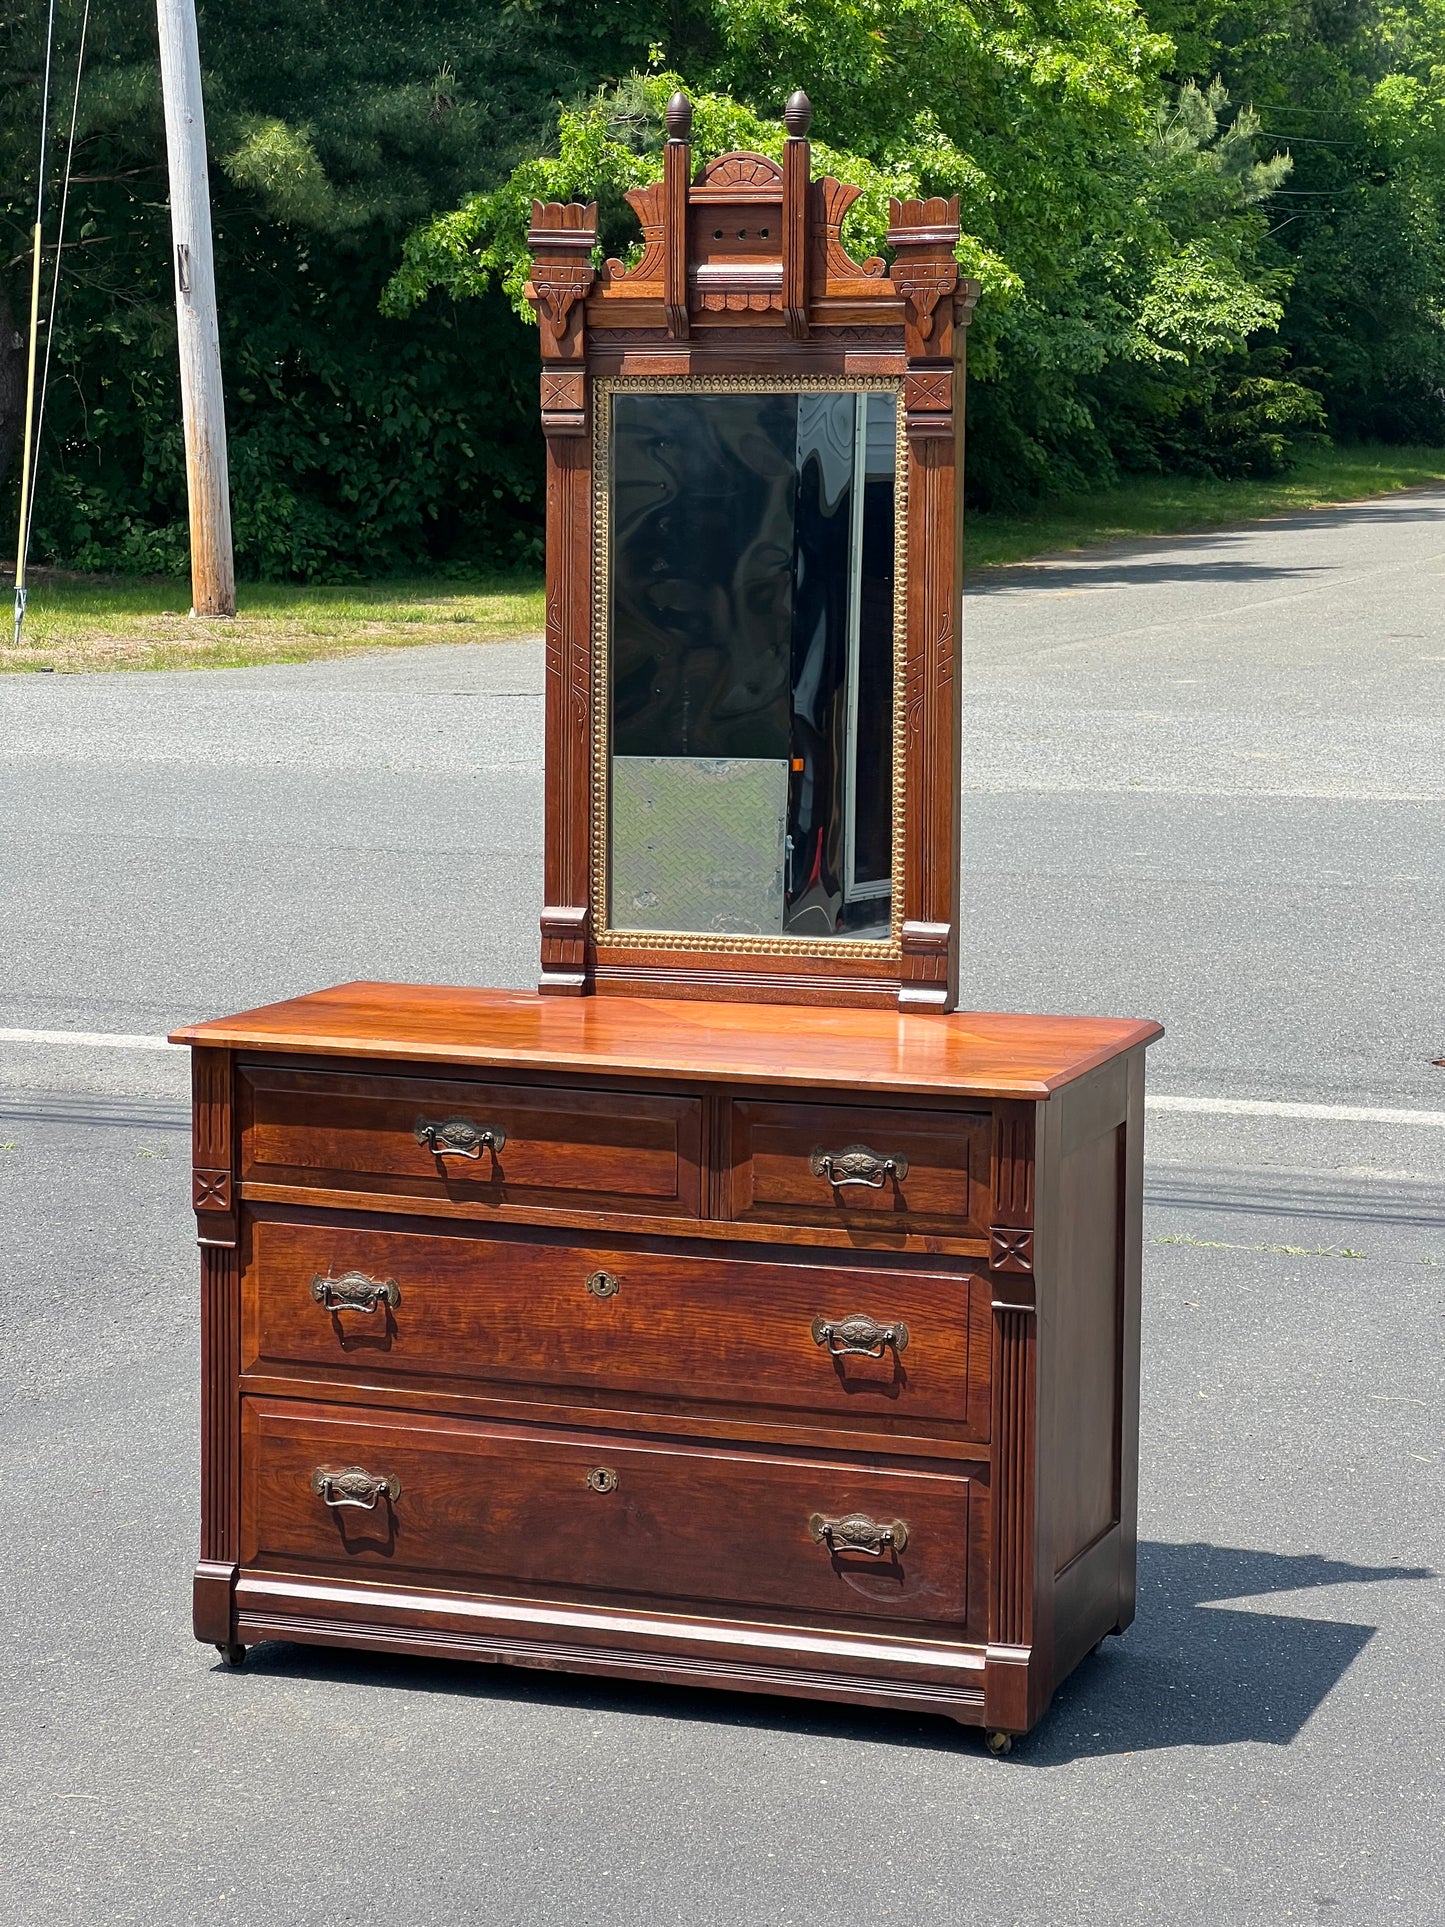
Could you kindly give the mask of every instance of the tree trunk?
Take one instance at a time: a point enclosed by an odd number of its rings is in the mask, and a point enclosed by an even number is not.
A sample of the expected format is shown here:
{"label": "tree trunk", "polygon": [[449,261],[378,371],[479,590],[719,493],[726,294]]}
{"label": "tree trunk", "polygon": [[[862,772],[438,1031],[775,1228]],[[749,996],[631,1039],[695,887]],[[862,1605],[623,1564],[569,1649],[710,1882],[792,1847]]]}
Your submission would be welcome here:
{"label": "tree trunk", "polygon": [[25,338],[15,326],[8,293],[4,283],[0,281],[0,484],[4,483],[20,440],[24,408]]}

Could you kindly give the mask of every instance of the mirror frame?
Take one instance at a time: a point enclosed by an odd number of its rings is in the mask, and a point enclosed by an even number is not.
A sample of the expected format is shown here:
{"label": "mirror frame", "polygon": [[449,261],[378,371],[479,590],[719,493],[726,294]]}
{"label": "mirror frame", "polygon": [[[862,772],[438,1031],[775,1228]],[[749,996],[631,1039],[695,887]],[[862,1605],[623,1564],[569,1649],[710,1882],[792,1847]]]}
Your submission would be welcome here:
{"label": "mirror frame", "polygon": [[[663,378],[598,376],[592,383],[593,459],[593,671],[590,923],[601,952],[644,943],[649,949],[718,953],[736,950],[757,957],[854,956],[885,966],[901,957],[902,922],[907,543],[906,510],[907,470],[902,381],[882,376],[843,377],[794,373],[769,376],[715,375]],[[610,920],[612,567],[611,520],[611,400],[619,394],[856,394],[893,393],[897,408],[894,523],[892,779],[890,789],[890,937],[864,940],[845,935],[806,936],[634,931],[613,927]]]}
{"label": "mirror frame", "polygon": [[[796,93],[787,104],[782,164],[760,154],[724,154],[693,173],[686,97],[669,103],[662,180],[625,196],[643,226],[639,258],[596,267],[597,206],[533,202],[529,296],[540,320],[542,424],[546,440],[545,836],[541,992],[621,994],[952,1010],[958,986],[963,397],[966,331],[979,286],[959,276],[957,198],[889,203],[892,260],[852,261],[839,239],[844,216],[862,190],[831,178],[811,179],[807,99]],[[607,928],[609,679],[608,397],[621,389],[663,392],[888,388],[900,394],[896,601],[892,926],[889,940],[625,932]]]}

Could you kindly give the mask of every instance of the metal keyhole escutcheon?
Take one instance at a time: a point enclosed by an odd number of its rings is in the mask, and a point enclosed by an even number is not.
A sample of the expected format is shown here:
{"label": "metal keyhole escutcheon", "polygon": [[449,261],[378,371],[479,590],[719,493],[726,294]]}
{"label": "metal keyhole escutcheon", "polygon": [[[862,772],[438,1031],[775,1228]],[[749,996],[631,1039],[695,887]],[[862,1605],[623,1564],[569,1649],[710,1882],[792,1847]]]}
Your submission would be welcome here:
{"label": "metal keyhole escutcheon", "polygon": [[586,1477],[586,1484],[592,1491],[600,1493],[609,1493],[615,1490],[618,1484],[618,1475],[614,1470],[604,1467],[598,1467],[589,1471]]}

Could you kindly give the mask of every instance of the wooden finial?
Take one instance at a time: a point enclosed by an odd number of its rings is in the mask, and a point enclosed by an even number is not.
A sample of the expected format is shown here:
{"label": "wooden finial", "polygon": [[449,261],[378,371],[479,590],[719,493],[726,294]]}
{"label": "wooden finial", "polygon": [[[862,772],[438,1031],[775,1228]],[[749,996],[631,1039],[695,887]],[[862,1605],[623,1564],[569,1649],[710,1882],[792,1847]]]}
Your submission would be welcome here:
{"label": "wooden finial", "polygon": [[691,100],[680,90],[672,94],[665,111],[665,124],[669,139],[686,142],[690,137],[693,113]]}
{"label": "wooden finial", "polygon": [[809,131],[812,113],[811,101],[803,90],[798,88],[788,99],[784,108],[783,119],[788,135],[793,138],[805,138]]}

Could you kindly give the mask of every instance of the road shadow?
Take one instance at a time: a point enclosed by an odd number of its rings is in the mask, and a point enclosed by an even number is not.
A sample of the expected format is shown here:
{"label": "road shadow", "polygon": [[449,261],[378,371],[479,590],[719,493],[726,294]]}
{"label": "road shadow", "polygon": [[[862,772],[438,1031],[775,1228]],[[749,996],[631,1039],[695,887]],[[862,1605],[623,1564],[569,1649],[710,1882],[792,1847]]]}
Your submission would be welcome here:
{"label": "road shadow", "polygon": [[1231,559],[1230,552],[1243,542],[1255,542],[1261,534],[1316,532],[1325,527],[1445,522],[1445,496],[1437,485],[1427,490],[1274,515],[1231,527],[1184,530],[1152,536],[1122,537],[1013,564],[992,566],[969,575],[966,586],[967,598],[1003,593],[1059,593],[1067,590],[1155,584],[1174,581],[1241,585],[1274,581],[1303,580],[1325,572],[1330,565],[1289,566]]}
{"label": "road shadow", "polygon": [[1216,1602],[1327,1587],[1433,1578],[1431,1568],[1361,1565],[1314,1555],[1287,1555],[1198,1544],[1149,1543],[1140,1545],[1138,1613],[1133,1629],[1084,1661],[1059,1691],[1049,1715],[1015,1754],[1030,1765],[1049,1765],[1080,1758],[1190,1746],[1291,1743],[1378,1630],[1374,1624],[1241,1609]]}
{"label": "road shadow", "polygon": [[[1199,1544],[1144,1543],[1140,1547],[1139,1615],[1129,1633],[1084,1661],[1061,1689],[1043,1723],[1014,1749],[1012,1761],[1045,1767],[1078,1758],[1180,1747],[1291,1742],[1364,1648],[1377,1629],[1371,1624],[1270,1614],[1219,1606],[1215,1601],[1319,1587],[1434,1577],[1429,1568],[1363,1566],[1313,1555],[1292,1556]],[[629,1716],[845,1738],[863,1744],[957,1751],[971,1736],[944,1719],[755,1695],[600,1679],[497,1665],[456,1663],[269,1641],[251,1650],[241,1677],[302,1679]]]}
{"label": "road shadow", "polygon": [[1047,596],[1123,587],[1144,587],[1176,582],[1203,585],[1247,585],[1302,582],[1329,572],[1323,567],[1275,565],[1231,560],[1192,560],[1176,556],[1156,561],[1137,559],[1137,551],[1131,551],[1131,558],[1113,562],[1080,556],[1076,562],[1061,561],[999,569],[990,579],[971,579],[967,592],[969,597],[1006,592]]}

